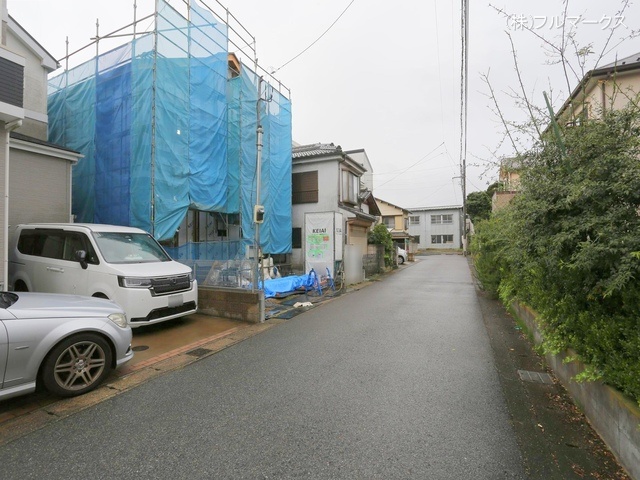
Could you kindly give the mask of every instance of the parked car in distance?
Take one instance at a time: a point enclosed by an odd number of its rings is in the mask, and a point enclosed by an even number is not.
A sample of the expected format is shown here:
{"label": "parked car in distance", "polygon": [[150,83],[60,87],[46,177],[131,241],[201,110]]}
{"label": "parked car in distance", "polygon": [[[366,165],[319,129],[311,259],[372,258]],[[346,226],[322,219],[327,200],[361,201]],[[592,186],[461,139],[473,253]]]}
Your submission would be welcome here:
{"label": "parked car in distance", "polygon": [[95,388],[116,368],[133,358],[131,346],[132,332],[124,312],[118,305],[109,300],[70,295],[18,292],[0,292],[0,400],[33,392],[39,384],[52,393],[65,397],[80,395]]}
{"label": "parked car in distance", "polygon": [[398,264],[402,264],[408,259],[406,250],[399,247],[397,247],[397,258]]}
{"label": "parked car in distance", "polygon": [[115,301],[126,313],[131,327],[153,324],[197,312],[198,288],[190,267],[173,260],[153,237],[143,230],[137,228],[95,224],[71,224],[32,224],[18,225],[10,236],[9,255],[9,290],[20,291],[74,294],[105,298]]}

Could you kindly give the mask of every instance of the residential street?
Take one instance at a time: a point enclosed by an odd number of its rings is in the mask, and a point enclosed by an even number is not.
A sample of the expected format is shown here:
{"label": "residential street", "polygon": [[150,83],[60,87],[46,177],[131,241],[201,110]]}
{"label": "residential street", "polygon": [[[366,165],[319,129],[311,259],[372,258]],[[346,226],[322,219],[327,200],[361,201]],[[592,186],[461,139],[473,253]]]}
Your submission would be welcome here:
{"label": "residential street", "polygon": [[340,297],[187,367],[167,374],[0,447],[1,478],[123,478],[203,479],[214,478],[356,478],[397,479],[626,478],[577,412],[570,407],[560,385],[530,384],[518,380],[517,369],[545,372],[523,336],[496,302],[477,294],[466,258],[459,255],[427,256],[370,286]]}

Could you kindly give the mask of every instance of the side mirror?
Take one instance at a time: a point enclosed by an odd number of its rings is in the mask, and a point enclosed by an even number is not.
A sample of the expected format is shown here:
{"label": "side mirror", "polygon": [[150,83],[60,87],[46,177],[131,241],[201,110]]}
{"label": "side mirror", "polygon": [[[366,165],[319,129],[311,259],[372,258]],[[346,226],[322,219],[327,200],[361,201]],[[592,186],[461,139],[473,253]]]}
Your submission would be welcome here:
{"label": "side mirror", "polygon": [[82,269],[87,269],[88,265],[87,261],[86,260],[86,251],[83,250],[79,250],[75,252],[76,258],[81,265]]}

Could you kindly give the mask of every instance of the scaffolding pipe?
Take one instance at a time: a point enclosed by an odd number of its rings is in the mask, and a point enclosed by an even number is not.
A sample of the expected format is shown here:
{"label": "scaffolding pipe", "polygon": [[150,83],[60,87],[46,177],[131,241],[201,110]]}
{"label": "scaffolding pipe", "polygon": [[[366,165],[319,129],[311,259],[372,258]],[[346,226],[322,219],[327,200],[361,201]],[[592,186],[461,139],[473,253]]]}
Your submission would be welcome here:
{"label": "scaffolding pipe", "polygon": [[[59,62],[73,56],[90,47],[100,39],[97,38],[91,38],[92,41],[86,45],[78,49],[71,53],[67,53],[67,57],[56,60]],[[131,23],[114,31],[101,38],[110,38],[122,36],[132,36],[132,34],[115,35],[119,32],[134,25]],[[136,21],[138,23],[148,19],[154,17],[154,13],[147,16]]]}
{"label": "scaffolding pipe", "polygon": [[137,0],[134,0],[133,5],[133,11],[134,9],[133,16],[133,37],[134,41],[136,40],[136,36],[137,16]]}
{"label": "scaffolding pipe", "polygon": [[154,23],[154,29],[153,33],[154,43],[153,55],[152,80],[151,131],[151,154],[150,165],[151,169],[150,176],[150,224],[151,235],[155,237],[155,169],[156,147],[156,99],[157,65],[158,31],[158,14],[159,0],[155,0]]}
{"label": "scaffolding pipe", "polygon": [[[96,35],[95,39],[96,49],[96,60],[99,56],[99,42],[100,38],[99,33],[99,19],[96,19]],[[99,62],[96,62],[96,71],[97,69],[97,63]]]}

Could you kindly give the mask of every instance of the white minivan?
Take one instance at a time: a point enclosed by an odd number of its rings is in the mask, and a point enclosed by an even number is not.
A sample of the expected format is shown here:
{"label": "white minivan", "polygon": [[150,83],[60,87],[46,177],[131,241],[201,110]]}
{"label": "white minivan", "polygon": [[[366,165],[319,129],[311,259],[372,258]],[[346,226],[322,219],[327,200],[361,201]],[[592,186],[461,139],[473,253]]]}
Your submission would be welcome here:
{"label": "white minivan", "polygon": [[9,290],[75,294],[105,298],[115,301],[125,310],[131,328],[160,322],[197,312],[198,288],[190,267],[173,260],[150,234],[138,228],[95,224],[29,224],[19,225],[10,233],[9,262]]}

